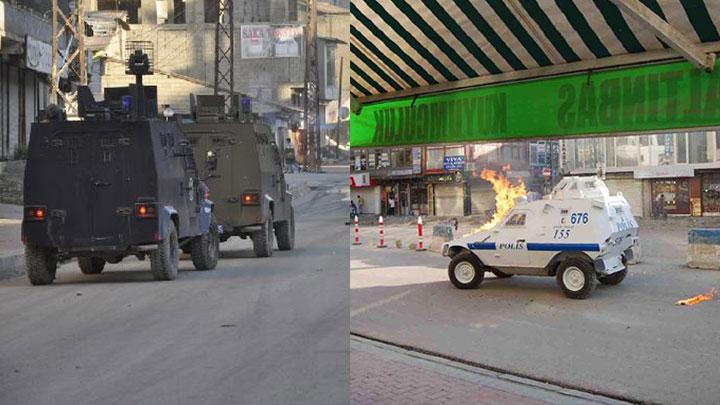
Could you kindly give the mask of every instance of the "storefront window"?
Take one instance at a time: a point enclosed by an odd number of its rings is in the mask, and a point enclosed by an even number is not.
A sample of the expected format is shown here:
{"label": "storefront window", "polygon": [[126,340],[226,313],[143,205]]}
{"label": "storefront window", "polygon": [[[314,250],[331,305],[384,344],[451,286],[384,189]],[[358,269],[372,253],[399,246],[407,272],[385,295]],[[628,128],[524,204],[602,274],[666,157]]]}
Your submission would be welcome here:
{"label": "storefront window", "polygon": [[704,174],[702,178],[702,207],[704,212],[720,213],[720,174],[714,173],[712,174]]}
{"label": "storefront window", "polygon": [[652,193],[653,205],[656,206],[664,202],[662,206],[666,214],[690,214],[690,204],[689,181],[686,179],[676,179],[674,180],[655,180],[652,184]]}

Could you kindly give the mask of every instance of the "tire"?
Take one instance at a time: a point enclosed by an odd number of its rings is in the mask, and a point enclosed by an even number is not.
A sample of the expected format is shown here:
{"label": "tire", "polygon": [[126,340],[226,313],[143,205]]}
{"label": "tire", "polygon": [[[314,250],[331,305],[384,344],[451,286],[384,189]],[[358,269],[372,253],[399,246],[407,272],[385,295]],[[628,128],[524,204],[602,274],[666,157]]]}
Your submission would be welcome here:
{"label": "tire", "polygon": [[176,279],[178,275],[179,257],[179,247],[177,231],[174,224],[171,220],[167,226],[166,237],[158,243],[158,248],[150,253],[151,270],[153,275],[156,280],[172,280]]}
{"label": "tire", "polygon": [[509,278],[513,276],[513,274],[508,274],[494,268],[490,270],[496,277],[500,279],[505,278]]}
{"label": "tire", "polygon": [[556,277],[558,283],[566,296],[573,299],[585,299],[593,292],[598,282],[594,267],[587,261],[575,258],[569,258],[560,263],[558,266]]}
{"label": "tire", "polygon": [[78,257],[78,264],[82,273],[85,274],[100,274],[103,270],[106,262],[103,258],[93,257]]}
{"label": "tire", "polygon": [[217,264],[219,255],[219,238],[216,223],[214,217],[212,217],[208,231],[197,237],[192,240],[189,245],[192,261],[195,268],[197,271],[211,270],[215,268]]}
{"label": "tire", "polygon": [[627,268],[607,276],[599,278],[599,282],[604,285],[618,285],[623,281],[627,274]]}
{"label": "tire", "polygon": [[32,285],[47,285],[52,284],[55,278],[57,269],[57,257],[53,249],[34,246],[26,245],[25,250],[25,267],[28,278]]}
{"label": "tire", "polygon": [[288,220],[278,223],[275,228],[275,232],[278,246],[279,250],[284,251],[292,250],[294,248],[295,234],[294,209],[292,207],[290,211],[290,216]]}
{"label": "tire", "polygon": [[479,259],[473,254],[469,252],[462,252],[453,257],[448,267],[448,275],[451,282],[457,289],[473,289],[478,287],[482,282],[484,277],[485,269]]}
{"label": "tire", "polygon": [[273,255],[274,235],[272,223],[272,218],[268,214],[268,219],[262,226],[261,230],[253,233],[251,236],[253,243],[253,248],[254,252],[257,257],[269,257]]}

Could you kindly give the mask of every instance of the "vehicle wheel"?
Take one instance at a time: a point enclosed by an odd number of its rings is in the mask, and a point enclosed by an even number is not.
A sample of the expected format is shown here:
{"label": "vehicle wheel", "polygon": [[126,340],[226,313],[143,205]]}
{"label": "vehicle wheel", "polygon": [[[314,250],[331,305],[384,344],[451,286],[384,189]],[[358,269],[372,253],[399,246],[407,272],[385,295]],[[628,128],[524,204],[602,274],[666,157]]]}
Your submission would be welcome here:
{"label": "vehicle wheel", "polygon": [[483,281],[485,269],[479,259],[473,254],[469,252],[463,252],[454,256],[449,264],[448,271],[449,279],[456,288],[461,289],[470,289],[477,288],[481,283]]}
{"label": "vehicle wheel", "polygon": [[494,268],[490,270],[497,278],[509,278],[513,276],[513,274],[508,274]]}
{"label": "vehicle wheel", "polygon": [[268,219],[260,231],[254,232],[251,236],[253,243],[254,254],[258,257],[272,257],[274,241],[274,235],[272,223],[272,220],[268,214]]}
{"label": "vehicle wheel", "polygon": [[80,269],[83,274],[100,274],[103,270],[106,262],[103,258],[93,257],[79,257],[78,262]]}
{"label": "vehicle wheel", "polygon": [[290,211],[290,216],[288,220],[278,223],[275,228],[275,231],[277,239],[278,248],[283,251],[292,250],[294,247],[295,233],[294,210],[292,207]]}
{"label": "vehicle wheel", "polygon": [[159,242],[157,249],[150,253],[151,270],[156,280],[172,280],[177,278],[179,262],[179,243],[176,228],[173,222],[169,220],[168,228],[165,238]]}
{"label": "vehicle wheel", "polygon": [[599,278],[599,282],[605,285],[618,285],[623,281],[627,274],[627,268],[607,276]]}
{"label": "vehicle wheel", "polygon": [[209,228],[207,232],[193,239],[193,240],[189,245],[191,257],[196,270],[211,270],[215,268],[217,264],[219,255],[219,240],[217,226],[213,216],[211,219]]}
{"label": "vehicle wheel", "polygon": [[26,273],[32,285],[47,285],[52,283],[55,278],[57,267],[57,257],[53,249],[34,246],[26,245],[25,250],[25,263]]}
{"label": "vehicle wheel", "polygon": [[595,270],[589,262],[582,260],[573,258],[569,258],[560,263],[557,270],[557,280],[565,295],[570,298],[577,299],[584,299],[588,297],[596,287],[597,281]]}

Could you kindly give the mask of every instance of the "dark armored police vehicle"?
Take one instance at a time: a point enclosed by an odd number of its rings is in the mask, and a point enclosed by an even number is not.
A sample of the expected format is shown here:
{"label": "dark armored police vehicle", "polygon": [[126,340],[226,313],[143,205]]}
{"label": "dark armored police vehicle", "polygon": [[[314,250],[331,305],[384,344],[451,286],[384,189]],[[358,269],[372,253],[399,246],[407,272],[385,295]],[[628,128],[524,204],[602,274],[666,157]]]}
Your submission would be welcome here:
{"label": "dark armored police vehicle", "polygon": [[24,184],[24,213],[22,235],[26,251],[26,272],[33,285],[51,284],[59,261],[77,257],[81,271],[86,274],[99,274],[107,263],[117,263],[127,256],[135,256],[142,260],[149,255],[152,274],[159,280],[176,279],[178,272],[179,248],[189,249],[196,270],[209,270],[216,266],[219,254],[218,232],[212,214],[213,204],[208,198],[207,189],[200,180],[189,141],[182,132],[177,121],[146,117],[142,81],[142,75],[150,73],[148,56],[137,50],[130,58],[128,72],[136,75],[136,82],[130,96],[123,97],[122,107],[118,110],[94,101],[88,88],[79,88],[79,111],[82,121],[67,121],[58,109],[54,109],[42,120],[32,126]]}
{"label": "dark armored police vehicle", "polygon": [[196,96],[194,111],[194,122],[183,124],[183,130],[191,140],[196,160],[208,186],[212,191],[215,204],[215,217],[222,230],[220,240],[225,241],[232,236],[238,236],[244,239],[250,237],[253,243],[254,252],[257,257],[267,257],[272,255],[276,237],[279,250],[291,250],[294,246],[295,225],[291,194],[288,190],[284,175],[281,155],[270,127],[250,119],[241,119],[237,116],[226,117],[223,96]]}

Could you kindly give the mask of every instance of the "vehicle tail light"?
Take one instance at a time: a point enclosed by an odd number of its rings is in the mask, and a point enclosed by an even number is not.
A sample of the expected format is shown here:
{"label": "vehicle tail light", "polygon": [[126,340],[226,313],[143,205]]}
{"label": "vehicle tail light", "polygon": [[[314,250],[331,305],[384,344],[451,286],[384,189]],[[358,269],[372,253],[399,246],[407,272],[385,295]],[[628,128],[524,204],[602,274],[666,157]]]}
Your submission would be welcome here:
{"label": "vehicle tail light", "polygon": [[157,208],[155,204],[149,203],[136,203],[135,206],[135,213],[136,217],[141,218],[153,218],[157,217]]}
{"label": "vehicle tail light", "polygon": [[26,206],[24,213],[24,219],[30,221],[44,221],[47,215],[47,210],[45,206]]}
{"label": "vehicle tail light", "polygon": [[242,196],[242,205],[259,205],[260,203],[259,193],[243,193]]}

